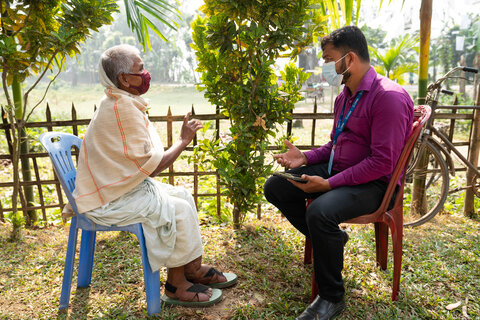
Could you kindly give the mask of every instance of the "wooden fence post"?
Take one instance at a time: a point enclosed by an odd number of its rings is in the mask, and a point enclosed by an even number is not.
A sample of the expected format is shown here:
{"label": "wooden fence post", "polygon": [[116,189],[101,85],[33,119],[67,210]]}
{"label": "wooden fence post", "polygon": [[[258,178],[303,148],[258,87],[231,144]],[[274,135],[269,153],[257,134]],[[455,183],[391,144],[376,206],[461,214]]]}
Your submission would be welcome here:
{"label": "wooden fence post", "polygon": [[[50,124],[52,121],[51,114],[51,112],[48,101],[47,103],[46,110],[46,122]],[[49,132],[53,131],[53,127],[50,125],[48,125],[47,128]]]}
{"label": "wooden fence post", "polygon": [[[469,148],[468,160],[477,168],[478,166],[478,157],[480,149],[480,113],[477,108],[474,112],[474,117],[472,121],[471,136]],[[464,204],[464,215],[470,218],[473,218],[479,215],[475,212],[474,203],[474,186],[477,182],[475,178],[476,176],[475,172],[471,169],[467,168],[466,176],[467,184],[473,186],[466,189]],[[480,105],[480,88],[477,88],[477,94],[475,103],[476,107]]]}
{"label": "wooden fence post", "polygon": [[[312,121],[311,141],[312,148],[315,144],[315,136],[316,124],[316,120],[315,117]],[[314,104],[314,108],[313,113],[316,114],[317,114],[317,108],[318,110],[317,101],[317,96],[315,96]]]}
{"label": "wooden fence post", "polygon": [[2,110],[2,121],[5,126],[5,128],[4,130],[9,150],[9,154],[12,155],[13,153],[13,147],[12,140],[10,132],[10,127],[8,126],[8,122],[6,114],[3,108],[1,108]]}
{"label": "wooden fence post", "polygon": [[[453,139],[456,119],[452,118],[450,121],[450,123],[448,135],[448,140],[453,142]],[[453,105],[458,105],[458,97],[456,94],[453,103]],[[457,109],[453,109],[451,112],[452,114],[456,114],[457,113]],[[446,146],[449,153],[451,153],[451,149],[447,146]],[[472,129],[471,127],[470,134]]]}
{"label": "wooden fence post", "polygon": [[42,216],[44,220],[44,226],[46,227],[48,224],[45,207],[44,198],[42,188],[40,182],[41,182],[41,178],[39,172],[39,170],[36,157],[32,157],[32,160],[34,168],[35,177],[36,179],[39,196],[41,209],[42,211]]}
{"label": "wooden fence post", "polygon": [[[56,173],[53,170],[54,175],[54,179],[58,182],[55,183],[57,194],[59,200],[59,204],[62,206],[64,203],[62,191],[62,189],[58,180]],[[50,108],[48,103],[47,101],[46,112],[46,122],[48,123],[52,123],[51,114]],[[49,132],[53,131],[53,127],[50,125],[46,127]]]}
{"label": "wooden fence post", "polygon": [[292,129],[293,117],[293,111],[292,113],[292,119],[288,120],[287,123],[287,137],[290,138],[292,133]]}
{"label": "wooden fence post", "polygon": [[77,115],[76,110],[74,106],[74,103],[72,102],[71,114],[73,123],[72,127],[73,131],[73,134],[76,136],[78,136],[78,126],[75,122],[77,119]]}

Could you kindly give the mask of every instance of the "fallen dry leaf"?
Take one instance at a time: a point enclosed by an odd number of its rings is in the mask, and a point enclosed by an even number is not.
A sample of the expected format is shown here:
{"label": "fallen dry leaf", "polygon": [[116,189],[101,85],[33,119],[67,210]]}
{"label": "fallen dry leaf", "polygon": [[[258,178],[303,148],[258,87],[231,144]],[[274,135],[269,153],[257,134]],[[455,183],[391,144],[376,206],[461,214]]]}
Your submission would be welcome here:
{"label": "fallen dry leaf", "polygon": [[464,305],[462,307],[462,314],[467,320],[469,317],[467,311],[468,297],[466,297],[465,300]]}
{"label": "fallen dry leaf", "polygon": [[263,296],[263,295],[260,294],[255,292],[254,295],[255,299],[261,303],[263,303],[264,299],[265,300]]}
{"label": "fallen dry leaf", "polygon": [[459,301],[458,302],[447,305],[446,308],[448,310],[452,310],[460,306],[462,303],[463,302]]}
{"label": "fallen dry leaf", "polygon": [[359,296],[363,294],[363,291],[362,290],[354,289],[352,291],[353,294]]}

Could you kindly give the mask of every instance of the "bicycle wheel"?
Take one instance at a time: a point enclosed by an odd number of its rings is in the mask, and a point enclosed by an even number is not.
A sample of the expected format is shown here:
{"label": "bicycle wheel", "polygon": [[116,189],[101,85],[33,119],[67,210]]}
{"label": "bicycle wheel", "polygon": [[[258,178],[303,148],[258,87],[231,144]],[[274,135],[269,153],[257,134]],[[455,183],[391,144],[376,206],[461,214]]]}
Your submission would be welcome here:
{"label": "bicycle wheel", "polygon": [[449,184],[449,177],[448,166],[441,152],[428,140],[425,147],[425,166],[421,166],[420,161],[410,173],[406,175],[404,194],[404,226],[409,227],[413,227],[421,225],[434,217],[442,209],[448,194]]}

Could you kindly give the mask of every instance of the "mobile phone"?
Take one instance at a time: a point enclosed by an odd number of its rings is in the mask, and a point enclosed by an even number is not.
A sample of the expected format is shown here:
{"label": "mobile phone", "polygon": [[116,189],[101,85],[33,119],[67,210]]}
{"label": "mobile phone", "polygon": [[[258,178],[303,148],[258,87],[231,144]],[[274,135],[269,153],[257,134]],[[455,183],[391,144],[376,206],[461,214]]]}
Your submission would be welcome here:
{"label": "mobile phone", "polygon": [[292,179],[290,180],[296,181],[302,183],[307,183],[308,181],[301,178],[301,175],[297,174],[288,173],[284,172],[274,172],[273,175],[287,179]]}

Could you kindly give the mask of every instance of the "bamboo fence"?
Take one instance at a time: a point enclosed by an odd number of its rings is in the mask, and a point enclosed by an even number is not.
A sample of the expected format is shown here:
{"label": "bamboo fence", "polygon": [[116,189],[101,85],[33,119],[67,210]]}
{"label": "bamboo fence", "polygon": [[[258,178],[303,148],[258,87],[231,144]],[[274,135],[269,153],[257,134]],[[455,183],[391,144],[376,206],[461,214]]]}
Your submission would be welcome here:
{"label": "bamboo fence", "polygon": [[[54,208],[62,209],[65,204],[65,198],[62,192],[60,184],[55,175],[53,179],[42,179],[38,163],[40,158],[48,158],[48,153],[44,152],[31,152],[21,156],[31,159],[34,173],[34,181],[21,181],[22,188],[29,186],[35,186],[35,196],[38,200],[35,206],[23,206],[20,200],[18,211],[26,212],[32,210],[41,210],[44,225],[48,224],[47,209]],[[200,197],[215,197],[217,205],[217,215],[220,215],[221,207],[221,187],[219,182],[220,178],[215,171],[202,171],[197,164],[193,164],[188,171],[175,171],[173,165],[159,175],[161,177],[168,177],[169,184],[174,184],[177,177],[193,177],[193,196],[197,204]],[[67,120],[56,120],[52,118],[49,105],[46,106],[45,121],[31,122],[26,123],[26,128],[36,128],[44,131],[65,130],[71,129],[74,135],[79,135],[79,127],[86,127],[91,119],[77,119],[77,113],[74,105],[72,102],[71,119]],[[289,136],[294,134],[293,121],[303,120],[312,121],[309,143],[297,146],[302,150],[306,150],[319,146],[316,140],[317,121],[325,119],[333,120],[333,113],[319,112],[316,97],[313,106],[313,112],[305,113],[292,113],[292,119],[286,124],[285,134]],[[436,119],[446,119],[450,121],[448,136],[453,139],[456,121],[461,120],[473,121],[473,110],[479,107],[467,106],[443,106],[437,108],[449,111],[438,115]],[[167,148],[173,144],[173,123],[183,121],[183,115],[173,115],[170,108],[165,116],[149,116],[152,123],[166,123]],[[215,123],[215,131],[218,139],[221,131],[222,120],[228,119],[219,113],[218,108],[215,114],[196,114],[192,105],[192,113],[194,117],[203,121],[211,121]],[[199,192],[199,178],[203,176],[215,176],[215,192],[203,193]],[[10,127],[2,109],[2,124],[0,124],[0,139],[6,139],[8,148],[11,148],[11,136]],[[6,206],[7,200],[0,198],[0,221],[4,221],[5,214],[14,210],[10,207]],[[47,186],[55,186],[56,199],[47,201],[44,189]],[[10,153],[1,153],[0,149],[0,165],[7,166],[11,158]],[[0,190],[4,188],[13,188],[13,181],[0,182]],[[469,141],[455,141],[454,146],[469,146]],[[460,109],[473,109],[467,113],[456,113]],[[271,145],[268,150],[279,150],[279,146]],[[192,152],[193,148],[191,144],[186,148],[187,152]],[[193,145],[197,145],[197,137],[194,138]],[[458,171],[465,171],[465,168],[457,168]],[[30,137],[31,140],[38,137]]]}

